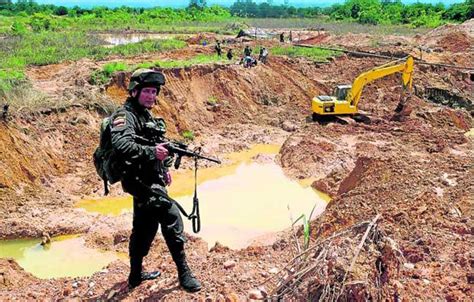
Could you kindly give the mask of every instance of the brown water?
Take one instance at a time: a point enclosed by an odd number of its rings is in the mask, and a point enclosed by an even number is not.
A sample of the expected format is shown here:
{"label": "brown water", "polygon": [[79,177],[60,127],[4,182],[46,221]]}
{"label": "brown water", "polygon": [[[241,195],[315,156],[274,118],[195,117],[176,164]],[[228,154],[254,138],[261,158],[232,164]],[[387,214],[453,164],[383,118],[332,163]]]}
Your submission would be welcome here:
{"label": "brown water", "polygon": [[118,259],[127,259],[127,255],[110,252],[106,252],[86,247],[84,243],[84,239],[75,234],[68,236],[61,236],[53,238],[51,243],[45,246],[40,245],[41,239],[24,239],[6,240],[0,241],[0,258],[13,258],[26,271],[31,273],[35,276],[41,278],[75,277],[90,276],[94,273],[100,270],[111,262]]}
{"label": "brown water", "polygon": [[[273,162],[264,164],[253,162],[252,158],[258,154],[276,154],[279,150],[279,146],[273,145],[257,145],[250,149],[242,152],[233,153],[226,156],[233,164],[203,169],[199,170],[198,177],[199,181],[198,190],[202,226],[201,232],[196,235],[206,240],[211,247],[217,241],[232,248],[241,248],[247,246],[257,237],[270,234],[291,227],[291,221],[296,219],[303,214],[308,215],[315,206],[314,216],[323,212],[330,197],[311,189],[309,181],[296,182],[285,176],[280,166]],[[106,198],[98,200],[83,200],[77,206],[93,212],[97,212],[107,215],[117,215],[126,211],[131,211],[132,204],[130,197]],[[179,173],[175,173],[169,192],[188,212],[192,210],[192,199],[194,187],[193,170]],[[192,227],[190,221],[185,221],[185,228],[187,232],[192,233]]]}

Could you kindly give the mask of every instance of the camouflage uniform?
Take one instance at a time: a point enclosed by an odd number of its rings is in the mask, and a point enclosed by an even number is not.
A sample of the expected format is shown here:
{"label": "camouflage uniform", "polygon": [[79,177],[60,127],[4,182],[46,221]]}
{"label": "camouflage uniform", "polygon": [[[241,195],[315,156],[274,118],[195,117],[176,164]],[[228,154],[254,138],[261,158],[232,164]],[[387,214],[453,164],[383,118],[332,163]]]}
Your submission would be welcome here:
{"label": "camouflage uniform", "polygon": [[174,158],[169,156],[163,161],[156,159],[155,150],[155,145],[160,142],[153,142],[149,131],[150,127],[158,131],[163,138],[166,131],[166,124],[162,118],[153,118],[148,110],[139,104],[135,98],[129,97],[124,106],[116,111],[111,118],[111,130],[112,146],[124,164],[125,172],[122,181],[122,186],[125,191],[133,196],[133,206],[134,212],[132,233],[130,239],[129,250],[131,269],[129,280],[131,287],[137,286],[143,279],[155,279],[159,274],[153,278],[145,276],[142,272],[142,260],[148,253],[160,224],[165,241],[173,258],[177,265],[181,284],[186,290],[196,291],[196,286],[188,288],[181,281],[183,274],[187,273],[194,278],[186,264],[184,250],[185,238],[183,234],[183,222],[178,207],[169,198],[166,187],[165,175],[172,164]]}

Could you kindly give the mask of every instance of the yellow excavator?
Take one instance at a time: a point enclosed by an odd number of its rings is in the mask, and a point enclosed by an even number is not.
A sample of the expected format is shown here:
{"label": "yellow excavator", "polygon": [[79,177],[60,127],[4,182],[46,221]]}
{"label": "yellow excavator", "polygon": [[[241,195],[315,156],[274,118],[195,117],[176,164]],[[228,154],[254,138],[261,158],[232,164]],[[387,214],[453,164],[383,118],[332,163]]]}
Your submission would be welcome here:
{"label": "yellow excavator", "polygon": [[413,57],[409,56],[406,58],[390,62],[372,69],[361,74],[355,79],[352,85],[339,85],[335,88],[333,96],[317,96],[312,99],[312,104],[313,120],[317,120],[320,116],[337,115],[355,115],[359,112],[357,106],[361,97],[362,91],[365,85],[375,80],[398,72],[402,72],[402,80],[404,89],[408,88],[411,92],[412,86],[412,76],[414,68],[414,62]]}

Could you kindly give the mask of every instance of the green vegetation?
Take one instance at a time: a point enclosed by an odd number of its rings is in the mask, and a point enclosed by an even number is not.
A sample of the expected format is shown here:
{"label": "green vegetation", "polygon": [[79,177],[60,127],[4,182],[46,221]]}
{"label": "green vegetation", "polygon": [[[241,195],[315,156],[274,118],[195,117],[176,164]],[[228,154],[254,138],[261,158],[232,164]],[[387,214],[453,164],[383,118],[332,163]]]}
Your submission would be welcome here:
{"label": "green vegetation", "polygon": [[111,55],[116,55],[129,56],[144,53],[166,51],[186,47],[186,42],[172,39],[166,40],[146,40],[136,43],[116,46],[111,48],[106,48],[83,32],[63,32],[41,31],[37,33],[29,33],[18,36],[11,36],[4,39],[0,45],[0,90],[9,89],[21,80],[25,79],[24,70],[28,65],[43,65],[57,63],[67,60],[76,60],[87,57],[94,59],[102,59]]}
{"label": "green vegetation", "polygon": [[303,214],[295,220],[292,224],[293,227],[298,221],[302,220],[303,222],[303,231],[304,239],[303,246],[303,250],[305,250],[309,248],[310,239],[311,231],[310,224],[314,211],[316,207],[316,203],[312,209],[308,217],[307,218],[305,214]]}
{"label": "green vegetation", "polygon": [[454,21],[464,21],[474,17],[474,0],[467,0],[463,3],[451,5],[448,9],[443,4],[439,3],[435,5],[427,3],[417,3],[406,5],[399,0],[347,0],[344,4],[334,5],[325,12],[334,20],[349,20],[358,22],[364,24],[370,24],[374,25],[381,24],[408,24],[414,27],[424,26],[429,27],[435,27],[440,25],[449,20]]}
{"label": "green vegetation", "polygon": [[214,96],[210,96],[207,101],[206,103],[211,106],[215,106],[218,105],[219,101],[219,99],[218,98]]}
{"label": "green vegetation", "polygon": [[[182,60],[163,60],[155,61],[152,66],[164,68],[180,68],[187,67],[195,65],[204,64],[216,63],[229,62],[224,56],[220,57],[216,55],[209,55],[201,54],[194,57],[188,59]],[[150,65],[145,67],[151,67]]]}
{"label": "green vegetation", "polygon": [[316,48],[311,48],[292,46],[287,46],[283,47],[274,47],[270,49],[270,53],[274,55],[285,55],[291,57],[303,57],[307,58],[316,62],[326,62],[329,57],[340,55],[340,52],[333,51]]}
{"label": "green vegetation", "polygon": [[195,137],[194,132],[190,130],[184,130],[181,134],[184,139],[188,141],[193,141]]}
{"label": "green vegetation", "polygon": [[409,24],[416,27],[421,26],[435,27],[449,20],[452,21],[462,22],[474,17],[474,0],[467,0],[463,3],[455,4],[447,8],[441,3],[435,5],[427,3],[404,4],[399,0],[348,0],[343,4],[336,4],[327,8],[311,7],[301,8],[297,8],[287,5],[272,5],[270,1],[266,1],[259,4],[251,0],[237,0],[230,8],[231,15],[236,16],[250,18],[312,18],[323,15],[329,16],[334,20],[346,20],[355,21],[364,24]]}

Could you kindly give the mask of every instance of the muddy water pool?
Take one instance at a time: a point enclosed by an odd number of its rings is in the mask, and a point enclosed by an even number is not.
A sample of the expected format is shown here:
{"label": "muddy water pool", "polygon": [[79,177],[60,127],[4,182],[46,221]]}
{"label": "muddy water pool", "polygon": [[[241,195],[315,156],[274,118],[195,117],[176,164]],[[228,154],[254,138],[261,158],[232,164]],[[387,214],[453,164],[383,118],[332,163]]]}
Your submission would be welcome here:
{"label": "muddy water pool", "polygon": [[[247,246],[257,237],[270,234],[291,227],[291,221],[296,219],[304,213],[307,217],[315,206],[314,216],[323,212],[329,199],[329,197],[312,189],[309,185],[312,181],[297,182],[286,177],[280,166],[268,159],[264,163],[256,162],[252,159],[258,154],[271,155],[278,153],[280,147],[276,145],[255,145],[249,150],[229,154],[225,157],[230,160],[231,164],[208,168],[200,169],[198,173],[198,194],[200,202],[201,230],[197,235],[205,240],[211,247],[217,241],[232,248],[242,248]],[[92,212],[96,212],[106,215],[116,215],[132,210],[132,201],[130,197],[118,197],[96,200],[83,200],[76,205]],[[189,212],[192,208],[192,203],[194,186],[193,171],[186,171],[173,173],[173,182],[169,190],[170,196],[177,200]],[[185,221],[185,228],[187,232],[192,233],[192,227],[190,221]]]}
{"label": "muddy water pool", "polygon": [[6,240],[0,241],[0,258],[12,258],[26,271],[31,273],[35,276],[41,278],[77,277],[90,276],[94,273],[100,270],[111,262],[118,259],[126,260],[128,255],[118,253],[101,251],[96,249],[92,249],[85,246],[84,239],[78,235],[69,235],[67,236],[60,236],[52,238],[51,243],[44,246],[40,245],[41,239],[24,239]]}

